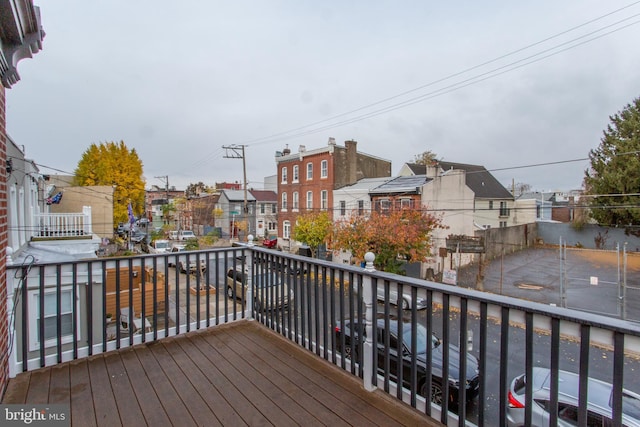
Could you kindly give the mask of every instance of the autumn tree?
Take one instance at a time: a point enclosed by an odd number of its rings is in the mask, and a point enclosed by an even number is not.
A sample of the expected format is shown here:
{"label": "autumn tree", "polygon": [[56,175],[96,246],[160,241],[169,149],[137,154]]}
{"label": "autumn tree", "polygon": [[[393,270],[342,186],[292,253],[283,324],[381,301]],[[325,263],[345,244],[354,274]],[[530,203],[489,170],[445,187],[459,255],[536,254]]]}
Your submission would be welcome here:
{"label": "autumn tree", "polygon": [[637,194],[640,187],[640,98],[637,98],[620,112],[610,117],[610,123],[604,132],[599,147],[590,151],[589,156],[591,168],[585,171],[584,185],[586,194],[595,195],[590,199],[591,215],[600,225],[608,225],[625,226],[635,230],[640,224],[640,198]]}
{"label": "autumn tree", "polygon": [[133,212],[137,216],[145,212],[145,182],[143,178],[143,165],[134,148],[129,150],[122,140],[118,143],[111,142],[102,143],[98,145],[92,144],[83,154],[75,170],[74,185],[81,186],[98,186],[105,185],[114,187],[113,216],[115,222],[127,222],[128,215],[127,206],[131,202]]}
{"label": "autumn tree", "polygon": [[334,246],[350,251],[357,259],[363,259],[366,252],[372,251],[376,257],[374,264],[380,270],[400,274],[403,261],[421,260],[430,255],[432,231],[437,228],[444,228],[439,218],[417,209],[402,209],[386,213],[372,212],[369,217],[361,216],[354,216],[347,220],[336,224],[334,236]]}
{"label": "autumn tree", "polygon": [[430,166],[437,162],[437,154],[429,150],[426,151],[416,156],[415,155],[414,162],[416,164]]}
{"label": "autumn tree", "polygon": [[333,223],[328,213],[324,212],[311,212],[298,216],[292,235],[294,239],[309,246],[312,252],[312,257],[316,257],[317,251],[319,246],[327,241],[327,238],[332,234]]}

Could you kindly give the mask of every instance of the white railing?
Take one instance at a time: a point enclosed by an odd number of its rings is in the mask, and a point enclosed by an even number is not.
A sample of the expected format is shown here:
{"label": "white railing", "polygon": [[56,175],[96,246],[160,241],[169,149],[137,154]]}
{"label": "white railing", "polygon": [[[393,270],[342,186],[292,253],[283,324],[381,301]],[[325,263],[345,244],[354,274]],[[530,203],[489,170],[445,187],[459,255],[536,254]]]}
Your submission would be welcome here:
{"label": "white railing", "polygon": [[33,237],[48,238],[72,237],[85,236],[92,236],[91,207],[83,207],[83,212],[79,213],[44,213],[35,215],[35,221],[36,229]]}

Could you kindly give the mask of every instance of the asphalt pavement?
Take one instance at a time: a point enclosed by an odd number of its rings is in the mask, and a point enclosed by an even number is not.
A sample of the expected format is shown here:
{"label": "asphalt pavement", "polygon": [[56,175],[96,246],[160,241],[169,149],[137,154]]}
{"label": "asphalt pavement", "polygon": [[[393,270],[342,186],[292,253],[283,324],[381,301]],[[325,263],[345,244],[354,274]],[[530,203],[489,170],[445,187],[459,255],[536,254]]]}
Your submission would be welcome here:
{"label": "asphalt pavement", "polygon": [[559,248],[545,247],[543,248],[531,248],[503,256],[483,264],[481,268],[477,263],[463,268],[458,272],[458,286],[509,296],[545,304],[551,304],[607,316],[640,322],[640,253],[627,253],[626,263],[622,252],[602,251],[568,248],[565,254],[561,255]]}

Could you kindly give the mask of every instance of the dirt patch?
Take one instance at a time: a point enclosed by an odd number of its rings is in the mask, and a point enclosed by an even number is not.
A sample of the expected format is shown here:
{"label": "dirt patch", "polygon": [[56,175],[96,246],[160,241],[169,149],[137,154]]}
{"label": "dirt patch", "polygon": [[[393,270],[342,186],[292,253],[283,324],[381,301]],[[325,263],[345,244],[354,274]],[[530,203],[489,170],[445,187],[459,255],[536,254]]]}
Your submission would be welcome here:
{"label": "dirt patch", "polygon": [[[603,251],[579,249],[567,249],[571,254],[573,256],[579,257],[589,262],[597,267],[617,267],[618,263],[618,254],[614,251]],[[635,253],[627,253],[627,270],[630,270],[640,272],[640,254],[633,252]],[[620,253],[620,261],[622,264],[622,253]]]}

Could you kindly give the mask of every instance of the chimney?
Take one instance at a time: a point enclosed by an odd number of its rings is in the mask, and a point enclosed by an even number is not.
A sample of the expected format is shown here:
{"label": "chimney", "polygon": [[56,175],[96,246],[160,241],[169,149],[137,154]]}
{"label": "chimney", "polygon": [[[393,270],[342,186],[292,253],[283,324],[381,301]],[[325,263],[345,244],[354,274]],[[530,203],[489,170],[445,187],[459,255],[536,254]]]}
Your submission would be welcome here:
{"label": "chimney", "polygon": [[331,137],[329,137],[328,144],[330,146],[336,146],[335,138]]}
{"label": "chimney", "polygon": [[357,183],[357,141],[349,140],[345,142],[347,162],[347,185],[351,185]]}
{"label": "chimney", "polygon": [[306,146],[304,145],[300,145],[299,148],[299,153],[302,153],[306,151]]}
{"label": "chimney", "polygon": [[287,144],[285,149],[282,152],[283,156],[287,156],[288,155],[291,153],[291,150],[289,149],[288,144]]}

